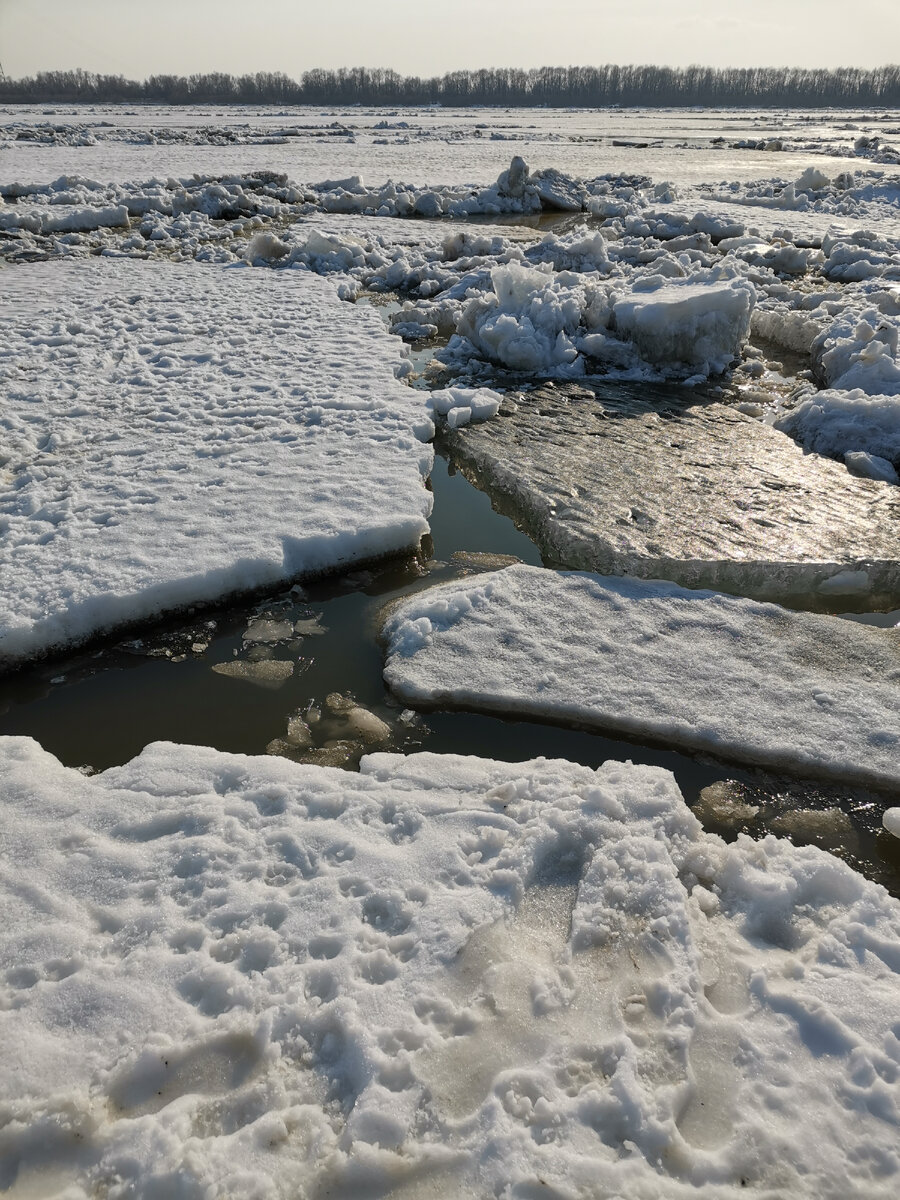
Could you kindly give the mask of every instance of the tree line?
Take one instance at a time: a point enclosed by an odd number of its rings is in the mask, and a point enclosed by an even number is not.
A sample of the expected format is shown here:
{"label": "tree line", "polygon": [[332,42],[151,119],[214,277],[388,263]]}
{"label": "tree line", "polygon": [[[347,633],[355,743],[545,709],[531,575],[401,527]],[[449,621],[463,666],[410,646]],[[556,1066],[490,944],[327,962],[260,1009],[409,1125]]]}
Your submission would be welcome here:
{"label": "tree line", "polygon": [[181,76],[157,73],[142,81],[82,70],[48,71],[20,79],[0,78],[0,103],[101,103],[321,105],[417,106],[435,104],[447,106],[562,107],[652,106],[757,107],[900,107],[900,66],[892,65],[874,69],[736,68],[633,66],[608,65],[597,67],[496,68],[451,72],[439,77],[402,76],[393,70],[364,68],[312,69],[296,80],[280,72],[261,72],[236,76],[219,72]]}

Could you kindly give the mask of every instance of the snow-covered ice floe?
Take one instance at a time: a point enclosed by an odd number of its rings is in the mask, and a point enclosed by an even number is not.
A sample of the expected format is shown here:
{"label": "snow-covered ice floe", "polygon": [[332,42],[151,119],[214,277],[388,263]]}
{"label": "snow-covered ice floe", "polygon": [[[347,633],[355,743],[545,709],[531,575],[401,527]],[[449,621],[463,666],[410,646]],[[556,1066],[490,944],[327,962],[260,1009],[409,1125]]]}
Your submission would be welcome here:
{"label": "snow-covered ice floe", "polygon": [[853,473],[897,484],[900,480],[892,461],[900,462],[900,393],[890,396],[870,395],[859,389],[847,391],[825,389],[805,397],[776,421],[776,427],[791,434],[809,451],[843,458]]}
{"label": "snow-covered ice floe", "polygon": [[790,439],[730,406],[677,399],[674,393],[594,383],[590,387],[568,383],[505,395],[499,419],[453,432],[450,442],[454,455],[493,494],[507,501],[548,560],[557,565],[620,575],[670,579],[688,587],[712,587],[755,597],[833,609],[835,603],[875,603],[888,607],[900,601],[900,493],[888,484],[851,476],[840,464],[804,452]]}
{"label": "snow-covered ice floe", "polygon": [[894,1197],[900,1173],[900,1043],[898,1039],[900,904],[826,853],[773,838],[729,844],[703,832],[666,771],[609,762],[596,771],[557,760],[509,764],[464,757],[372,755],[358,774],[156,743],[126,765],[87,779],[24,738],[0,740],[6,854],[0,956],[2,1187],[12,1195],[293,1199],[325,1196],[634,1198],[685,1197]]}
{"label": "snow-covered ice floe", "polygon": [[444,705],[579,724],[808,775],[893,789],[900,779],[900,730],[896,722],[900,664],[900,630],[883,629],[706,591],[690,591],[668,583],[555,572],[518,565],[489,575],[425,590],[392,611],[383,630],[387,645],[386,682],[407,704]]}
{"label": "snow-covered ice floe", "polygon": [[373,311],[342,304],[330,283],[305,273],[269,274],[249,269],[95,260],[27,265],[5,271],[0,306],[4,335],[0,358],[4,405],[0,420],[0,575],[0,664],[9,664],[126,622],[152,618],[160,612],[414,548],[426,531],[431,500],[422,483],[433,459],[425,440],[434,432],[424,396],[395,378],[402,365],[400,346]]}

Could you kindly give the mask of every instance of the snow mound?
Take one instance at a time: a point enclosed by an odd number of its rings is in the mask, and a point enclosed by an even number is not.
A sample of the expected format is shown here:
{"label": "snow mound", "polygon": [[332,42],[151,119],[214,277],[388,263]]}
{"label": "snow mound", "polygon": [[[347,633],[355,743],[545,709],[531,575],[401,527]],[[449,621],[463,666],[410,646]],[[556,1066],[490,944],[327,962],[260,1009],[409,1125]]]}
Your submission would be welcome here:
{"label": "snow mound", "polygon": [[0,310],[4,330],[0,374],[5,403],[0,419],[0,664],[8,665],[118,625],[370,558],[413,549],[426,531],[430,499],[423,486],[433,453],[422,441],[434,431],[422,395],[398,382],[399,346],[375,313],[341,304],[330,284],[306,273],[93,260],[20,266],[5,273]]}
{"label": "snow mound", "polygon": [[491,268],[489,288],[477,293],[461,311],[456,326],[457,335],[487,360],[511,369],[566,378],[585,374],[585,357],[632,370],[650,365],[661,375],[707,374],[724,371],[738,356],[748,336],[756,294],[753,284],[743,279],[671,279],[666,272],[685,274],[677,260],[666,255],[655,264],[656,272],[639,278],[629,290],[603,282],[603,274],[611,269],[604,239],[598,235],[564,243],[549,238],[536,249],[545,257],[535,265],[512,261]]}
{"label": "snow mound", "polygon": [[26,738],[0,740],[0,784],[9,818],[5,847],[18,871],[4,877],[0,962],[4,1185],[21,1195],[195,1196],[276,1200],[316,1195],[734,1197],[747,1195],[894,1197],[899,1176],[897,1024],[900,906],[838,860],[773,838],[729,844],[702,832],[667,772],[609,762],[596,771],[555,760],[508,764],[462,757],[373,755],[359,774],[158,743],[127,765],[89,779],[63,766]]}
{"label": "snow mound", "polygon": [[388,649],[385,680],[406,703],[461,706],[508,715],[534,716],[607,730],[803,774],[894,788],[900,769],[900,735],[896,723],[897,684],[900,679],[900,631],[878,629],[706,591],[690,591],[671,584],[556,572],[523,566],[424,591],[393,611],[384,628]]}
{"label": "snow mound", "polygon": [[[848,391],[827,389],[802,400],[775,422],[776,427],[794,437],[809,451],[832,457],[842,457],[859,452],[891,462],[900,462],[900,395],[870,395],[860,389]],[[885,478],[884,473],[870,477]]]}

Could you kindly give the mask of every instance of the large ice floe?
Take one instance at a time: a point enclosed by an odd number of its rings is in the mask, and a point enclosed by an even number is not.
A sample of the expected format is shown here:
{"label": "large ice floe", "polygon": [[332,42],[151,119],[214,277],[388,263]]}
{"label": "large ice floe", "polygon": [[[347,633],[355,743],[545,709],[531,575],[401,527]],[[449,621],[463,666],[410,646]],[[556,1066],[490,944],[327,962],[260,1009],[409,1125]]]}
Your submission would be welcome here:
{"label": "large ice floe", "polygon": [[511,716],[529,716],[631,735],[809,776],[894,788],[900,774],[900,734],[895,717],[900,679],[900,630],[887,630],[707,591],[692,591],[667,583],[554,572],[518,565],[489,575],[426,590],[400,605],[386,621],[386,681],[405,702],[419,705],[464,707]]}
{"label": "large ice floe", "polygon": [[511,764],[462,757],[373,755],[358,774],[156,743],[132,762],[89,779],[61,765],[28,738],[0,739],[0,771],[5,809],[4,923],[0,935],[0,1026],[5,1053],[0,1097],[0,1185],[10,1196],[231,1198],[434,1197],[705,1197],[893,1198],[900,1173],[900,1043],[898,1037],[900,905],[829,854],[770,838],[728,844],[702,831],[667,772],[609,762],[597,770],[547,759]]}
{"label": "large ice floe", "polygon": [[481,483],[510,504],[547,559],[557,564],[607,573],[671,579],[688,587],[714,587],[762,599],[793,601],[826,608],[861,597],[890,605],[900,597],[897,529],[900,518],[900,493],[887,483],[853,477],[837,463],[804,452],[789,439],[733,407],[678,398],[649,388],[566,384],[507,394],[496,420],[452,433],[452,452]]}
{"label": "large ice floe", "polygon": [[414,548],[426,530],[431,500],[422,483],[432,461],[425,396],[396,379],[402,361],[398,346],[375,313],[342,304],[330,284],[305,273],[264,274],[251,269],[95,261],[28,265],[5,271],[0,308],[4,337],[0,360],[5,405],[0,417],[0,574],[0,662],[8,664],[125,622],[151,618],[165,611]]}

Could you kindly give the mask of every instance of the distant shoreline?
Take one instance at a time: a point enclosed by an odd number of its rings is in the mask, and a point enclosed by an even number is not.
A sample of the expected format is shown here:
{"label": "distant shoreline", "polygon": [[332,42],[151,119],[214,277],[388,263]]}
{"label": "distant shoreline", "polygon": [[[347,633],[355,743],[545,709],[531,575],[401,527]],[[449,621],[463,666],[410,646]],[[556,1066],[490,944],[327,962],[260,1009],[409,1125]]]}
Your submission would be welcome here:
{"label": "distant shoreline", "polygon": [[0,76],[0,104],[109,103],[180,105],[315,105],[393,107],[609,108],[613,107],[706,108],[900,108],[900,65],[868,69],[658,67],[605,65],[598,67],[493,68],[455,72],[424,79],[384,69],[354,68],[308,70],[295,80],[282,73],[262,72],[237,76],[219,72],[181,76],[160,73],[138,81],[81,70],[50,71],[17,80]]}

